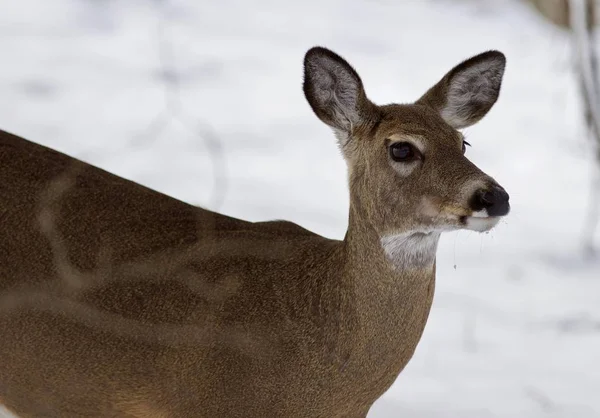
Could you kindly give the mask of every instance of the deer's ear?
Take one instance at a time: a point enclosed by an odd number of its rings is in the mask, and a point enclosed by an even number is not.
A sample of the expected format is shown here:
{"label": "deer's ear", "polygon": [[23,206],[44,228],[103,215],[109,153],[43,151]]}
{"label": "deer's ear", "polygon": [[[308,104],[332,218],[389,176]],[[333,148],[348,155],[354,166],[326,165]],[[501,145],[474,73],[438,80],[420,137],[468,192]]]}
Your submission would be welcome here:
{"label": "deer's ear", "polygon": [[417,101],[417,104],[427,105],[437,110],[445,121],[457,130],[477,123],[491,108],[498,98],[500,90],[506,62],[505,55],[498,51],[489,51],[473,57],[459,64],[446,74],[442,79]]}
{"label": "deer's ear", "polygon": [[376,107],[367,98],[360,78],[356,71],[345,60],[335,53],[322,47],[314,47],[306,53],[304,61],[304,82],[303,87],[306,98],[316,115],[325,123],[333,128],[339,136],[348,138],[354,128],[368,120]]}

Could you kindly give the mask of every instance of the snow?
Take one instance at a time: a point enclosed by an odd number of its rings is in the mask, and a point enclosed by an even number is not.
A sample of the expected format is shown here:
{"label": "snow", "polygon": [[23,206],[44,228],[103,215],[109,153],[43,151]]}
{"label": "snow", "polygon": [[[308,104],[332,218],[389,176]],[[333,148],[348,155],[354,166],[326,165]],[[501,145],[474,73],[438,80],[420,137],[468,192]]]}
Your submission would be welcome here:
{"label": "snow", "polygon": [[[508,190],[514,210],[490,235],[462,232],[444,235],[438,253],[438,279],[433,309],[421,342],[411,363],[369,414],[370,418],[414,417],[419,418],[554,417],[587,418],[600,416],[600,258],[584,258],[581,247],[582,223],[589,195],[592,154],[578,116],[579,107],[566,34],[546,24],[522,2],[449,0],[305,0],[301,2],[224,0],[216,2],[185,0],[19,0],[0,0],[0,127],[75,156],[183,200],[249,220],[289,219],[328,237],[342,238],[346,227],[348,203],[345,168],[331,132],[312,113],[301,92],[302,54],[313,45],[324,45],[346,57],[359,70],[369,96],[377,103],[413,101],[461,59],[492,48],[505,52],[508,62],[502,93],[496,107],[478,125],[467,130],[470,158]],[[178,98],[165,114],[165,85],[176,74],[180,84]],[[216,145],[222,148],[224,160],[210,164]]]}

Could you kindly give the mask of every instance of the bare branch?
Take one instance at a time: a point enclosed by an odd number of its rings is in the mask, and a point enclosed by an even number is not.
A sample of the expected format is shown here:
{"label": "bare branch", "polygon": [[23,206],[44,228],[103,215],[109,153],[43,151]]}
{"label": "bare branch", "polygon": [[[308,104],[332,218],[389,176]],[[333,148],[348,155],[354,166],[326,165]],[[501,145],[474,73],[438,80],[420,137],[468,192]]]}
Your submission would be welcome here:
{"label": "bare branch", "polygon": [[204,143],[205,148],[210,155],[213,174],[213,188],[208,205],[212,210],[218,210],[223,203],[227,192],[227,168],[225,155],[220,138],[214,128],[208,123],[198,118],[196,114],[192,117],[187,116],[181,99],[181,78],[175,66],[175,53],[166,35],[167,27],[164,16],[161,16],[157,30],[157,51],[160,67],[159,73],[164,89],[164,109],[153,120],[143,133],[136,137],[130,144],[137,147],[151,145],[153,141],[166,127],[172,121],[177,121],[193,135],[199,137]]}
{"label": "bare branch", "polygon": [[595,18],[595,7],[594,0],[569,0],[569,11],[570,25],[573,32],[574,48],[576,52],[580,88],[584,109],[584,113],[588,136],[591,138],[596,162],[592,179],[589,208],[583,225],[584,229],[583,233],[584,245],[587,252],[592,254],[594,247],[594,239],[600,217],[600,96],[597,53],[595,49],[593,25]]}

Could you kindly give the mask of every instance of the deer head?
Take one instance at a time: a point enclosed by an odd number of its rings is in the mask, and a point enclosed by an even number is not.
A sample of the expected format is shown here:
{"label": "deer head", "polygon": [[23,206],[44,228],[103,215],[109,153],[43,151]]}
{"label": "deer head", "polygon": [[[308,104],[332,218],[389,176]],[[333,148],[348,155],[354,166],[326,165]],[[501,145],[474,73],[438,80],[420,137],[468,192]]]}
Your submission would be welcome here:
{"label": "deer head", "polygon": [[325,48],[315,47],[306,52],[304,66],[304,89],[305,95],[315,114],[334,131],[349,169],[351,208],[360,208],[363,217],[376,231],[386,251],[393,254],[400,242],[406,243],[407,237],[412,237],[412,246],[422,247],[416,257],[434,257],[439,232],[465,228],[481,232],[489,230],[497,224],[500,218],[509,213],[509,196],[497,182],[474,165],[465,155],[467,144],[460,130],[477,122],[489,111],[498,98],[505,66],[505,56],[497,51],[489,51],[468,59],[455,67],[413,104],[393,104],[378,106],[368,99],[358,73],[340,56]]}

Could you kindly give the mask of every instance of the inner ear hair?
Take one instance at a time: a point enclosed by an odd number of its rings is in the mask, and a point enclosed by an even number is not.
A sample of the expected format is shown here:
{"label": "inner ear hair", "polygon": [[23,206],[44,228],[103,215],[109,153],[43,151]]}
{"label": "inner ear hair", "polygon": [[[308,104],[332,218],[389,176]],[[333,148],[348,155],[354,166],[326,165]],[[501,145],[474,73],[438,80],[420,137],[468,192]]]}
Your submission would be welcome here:
{"label": "inner ear hair", "polygon": [[322,47],[314,47],[307,51],[304,62],[304,82],[303,87],[306,98],[316,115],[325,123],[334,129],[340,141],[347,140],[354,128],[368,119],[368,115],[374,105],[370,103],[366,96],[361,79],[356,71],[348,62],[334,52]]}
{"label": "inner ear hair", "polygon": [[498,51],[487,51],[460,63],[445,75],[442,80],[430,89],[417,103],[427,105],[437,110],[445,121],[456,129],[461,129],[472,125],[485,116],[498,99],[506,62],[505,55]]}

